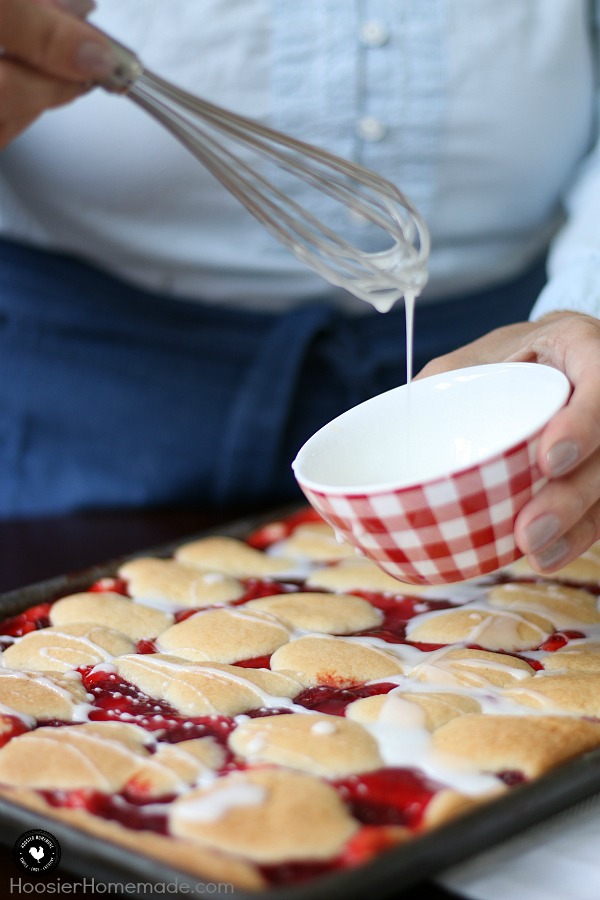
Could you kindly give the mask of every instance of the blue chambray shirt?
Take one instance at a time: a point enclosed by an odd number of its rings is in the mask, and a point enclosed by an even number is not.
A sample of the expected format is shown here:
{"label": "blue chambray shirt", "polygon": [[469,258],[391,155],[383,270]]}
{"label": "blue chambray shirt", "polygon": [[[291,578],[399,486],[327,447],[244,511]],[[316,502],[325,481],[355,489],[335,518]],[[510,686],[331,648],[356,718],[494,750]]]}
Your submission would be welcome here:
{"label": "blue chambray shirt", "polygon": [[[398,184],[423,213],[432,234],[431,276],[422,302],[484,288],[519,273],[543,251],[552,236],[559,234],[550,261],[551,278],[533,315],[567,306],[600,314],[600,160],[596,142],[596,40],[593,4],[582,0],[326,0],[102,0],[93,20],[137,51],[148,67],[187,89],[375,169]],[[349,311],[363,312],[364,304],[327,285],[280,246],[170,135],[127,100],[95,91],[66,108],[48,113],[0,155],[0,233],[35,245],[75,253],[139,285],[164,293],[273,311],[325,294]],[[346,209],[327,209],[327,203],[276,173],[276,182],[348,236],[378,246],[380,234],[369,235]]]}

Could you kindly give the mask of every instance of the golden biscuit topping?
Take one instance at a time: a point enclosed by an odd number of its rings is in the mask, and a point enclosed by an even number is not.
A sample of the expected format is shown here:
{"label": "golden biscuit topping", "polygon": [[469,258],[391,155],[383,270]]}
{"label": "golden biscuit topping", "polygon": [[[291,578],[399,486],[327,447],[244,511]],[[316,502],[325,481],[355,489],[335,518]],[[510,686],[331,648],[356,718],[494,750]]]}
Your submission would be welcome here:
{"label": "golden biscuit topping", "polygon": [[25,669],[42,671],[65,672],[71,671],[80,666],[93,665],[108,661],[114,657],[135,651],[135,645],[127,636],[116,630],[92,623],[78,622],[69,625],[53,626],[26,634],[3,652],[3,665],[15,669]]}
{"label": "golden biscuit topping", "polygon": [[200,571],[194,567],[174,560],[144,557],[131,560],[119,568],[119,575],[127,581],[129,593],[132,597],[147,601],[164,603],[179,607],[191,607],[195,608],[218,605],[239,599],[244,593],[244,588],[237,579],[218,571]]}
{"label": "golden biscuit topping", "polygon": [[551,621],[554,628],[572,628],[586,624],[600,624],[600,613],[597,608],[597,597],[586,591],[562,585],[549,585],[513,582],[492,588],[489,593],[489,602],[494,606],[532,612],[536,613]]}
{"label": "golden biscuit topping", "polygon": [[348,591],[359,590],[384,593],[411,595],[418,595],[432,589],[421,586],[402,583],[381,569],[372,562],[365,558],[352,558],[342,560],[339,564],[317,568],[306,580],[306,585],[311,588],[332,591]]}
{"label": "golden biscuit topping", "polygon": [[397,657],[392,653],[370,644],[348,639],[316,636],[306,636],[285,644],[271,656],[271,667],[274,671],[286,673],[292,677],[297,678],[304,686],[327,685],[341,688],[400,674],[403,672],[403,666]]}
{"label": "golden biscuit topping", "polygon": [[546,656],[543,661],[544,669],[550,671],[565,671],[600,672],[600,642],[589,641],[580,646],[569,644],[564,648]]}
{"label": "golden biscuit topping", "polygon": [[550,579],[528,573],[523,562],[478,581],[434,588],[403,585],[338,541],[331,527],[309,515],[299,514],[259,528],[246,540],[218,535],[184,543],[171,558],[145,556],[133,559],[85,591],[50,601],[0,623],[0,796],[35,798],[39,808],[72,820],[131,848],[162,847],[161,858],[203,877],[207,866],[226,881],[241,872],[246,886],[285,884],[351,866],[396,843],[409,841],[504,792],[600,745],[600,546]]}
{"label": "golden biscuit topping", "polygon": [[562,716],[551,716],[465,715],[451,720],[433,733],[433,745],[436,750],[449,754],[480,769],[491,771],[519,771],[530,777],[538,776],[558,764],[578,754],[600,746],[600,722],[594,723]]}
{"label": "golden biscuit topping", "polygon": [[417,725],[433,731],[452,719],[468,713],[481,713],[481,706],[475,699],[467,695],[447,692],[425,692],[403,693],[400,687],[387,694],[369,697],[358,700],[349,705],[346,715],[349,719],[364,723],[390,722],[397,725],[402,722],[411,726]]}
{"label": "golden biscuit topping", "polygon": [[118,594],[110,592],[83,592],[64,597],[53,604],[50,615],[52,624],[58,626],[69,625],[82,622],[103,625],[121,632],[135,641],[144,638],[152,638],[168,627],[173,621],[172,615],[146,605],[134,603],[129,599]]}
{"label": "golden biscuit topping", "polygon": [[135,791],[136,795],[149,799],[183,792],[188,788],[204,780],[212,781],[216,777],[216,770],[225,762],[225,752],[211,737],[182,741],[176,744],[160,744],[155,753],[143,760],[126,782],[126,787],[129,792]]}
{"label": "golden biscuit topping", "polygon": [[262,669],[249,669],[216,663],[194,663],[179,657],[165,654],[123,656],[115,660],[115,668],[118,673],[150,696],[166,701],[183,714],[196,716],[221,714],[233,716],[258,707],[285,705],[300,689],[299,681],[285,675]]}
{"label": "golden biscuit topping", "polygon": [[407,635],[411,641],[418,642],[448,644],[465,642],[482,645],[489,650],[502,650],[509,651],[536,648],[554,632],[554,626],[549,619],[536,613],[516,611],[503,612],[469,606],[464,608],[436,613],[432,613],[414,620],[407,626]]}
{"label": "golden biscuit topping", "polygon": [[173,833],[211,847],[242,855],[259,863],[328,859],[339,852],[358,826],[335,790],[323,781],[302,773],[284,770],[266,769],[230,775],[207,788],[194,791],[174,803],[170,815],[170,825]]}
{"label": "golden biscuit topping", "polygon": [[250,610],[260,610],[276,617],[291,627],[305,631],[343,635],[350,634],[376,627],[381,624],[383,617],[382,613],[365,600],[350,594],[335,594],[319,592],[300,592],[280,594],[250,601],[244,607]]}
{"label": "golden biscuit topping", "polygon": [[237,578],[263,577],[274,576],[292,572],[295,567],[294,560],[270,555],[253,548],[238,539],[227,537],[209,537],[184,544],[175,552],[175,558],[179,561],[208,571],[219,571]]}
{"label": "golden biscuit topping", "polygon": [[270,763],[327,777],[341,777],[355,773],[370,771],[381,767],[382,761],[376,740],[357,723],[343,718],[312,713],[304,715],[287,714],[253,719],[238,726],[229,738],[229,745],[234,752],[252,763]]}
{"label": "golden biscuit topping", "polygon": [[77,674],[71,677],[53,672],[29,672],[16,670],[0,669],[0,705],[8,711],[31,716],[38,720],[58,719],[72,721],[87,713],[85,706],[89,698]]}
{"label": "golden biscuit topping", "polygon": [[333,529],[326,522],[312,522],[297,526],[293,534],[282,543],[281,552],[287,557],[293,558],[298,557],[308,559],[313,563],[317,561],[331,561],[355,556],[355,550],[347,542],[338,540]]}
{"label": "golden biscuit topping", "polygon": [[119,791],[134,774],[142,758],[148,755],[147,745],[151,743],[148,733],[136,726],[118,722],[98,722],[71,726],[67,728],[42,727],[15,738],[0,750],[0,781],[14,785],[50,789],[94,788],[106,792]]}
{"label": "golden biscuit topping", "polygon": [[525,661],[516,657],[487,651],[462,648],[455,648],[427,654],[425,660],[412,669],[410,675],[420,681],[429,681],[438,684],[446,684],[450,687],[460,685],[478,687],[494,686],[505,687],[518,683],[534,675],[534,669]]}
{"label": "golden biscuit topping", "polygon": [[212,610],[198,613],[165,630],[155,642],[159,650],[191,660],[231,663],[242,660],[269,655],[288,641],[290,635],[287,627],[276,619],[249,608],[250,603],[241,608]]}
{"label": "golden biscuit topping", "polygon": [[518,704],[536,709],[552,711],[564,711],[585,716],[600,717],[600,670],[594,671],[572,671],[564,674],[551,672],[537,675],[521,687],[508,690],[505,695]]}

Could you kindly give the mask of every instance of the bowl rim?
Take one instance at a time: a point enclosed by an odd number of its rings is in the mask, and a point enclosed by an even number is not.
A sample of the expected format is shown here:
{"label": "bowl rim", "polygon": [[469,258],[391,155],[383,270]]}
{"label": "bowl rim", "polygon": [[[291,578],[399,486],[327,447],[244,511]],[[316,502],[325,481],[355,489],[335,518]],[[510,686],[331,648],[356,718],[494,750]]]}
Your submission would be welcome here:
{"label": "bowl rim", "polygon": [[451,467],[445,472],[433,476],[421,481],[410,480],[404,482],[400,479],[378,483],[347,485],[332,485],[306,477],[299,472],[303,465],[301,457],[310,452],[310,445],[324,432],[360,407],[367,405],[381,397],[404,389],[407,385],[400,385],[366,400],[342,413],[318,429],[300,448],[292,464],[293,472],[301,488],[324,497],[369,497],[408,492],[427,486],[432,486],[467,475],[510,455],[514,451],[536,439],[556,413],[566,405],[572,392],[572,386],[566,375],[555,367],[537,362],[506,361],[499,363],[489,363],[465,367],[434,375],[421,381],[452,376],[457,377],[464,373],[472,373],[476,370],[501,370],[508,366],[512,367],[546,369],[549,377],[556,382],[557,396],[551,412],[541,423],[537,422],[526,432],[500,449],[483,456],[478,461]]}

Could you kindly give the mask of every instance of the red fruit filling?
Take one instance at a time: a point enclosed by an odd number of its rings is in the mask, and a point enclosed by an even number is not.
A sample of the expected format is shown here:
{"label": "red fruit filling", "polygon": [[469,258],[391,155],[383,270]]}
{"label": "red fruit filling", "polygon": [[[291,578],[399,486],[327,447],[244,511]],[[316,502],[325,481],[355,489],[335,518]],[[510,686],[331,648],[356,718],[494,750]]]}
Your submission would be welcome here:
{"label": "red fruit filling", "polygon": [[28,726],[19,717],[8,714],[3,714],[2,717],[0,732],[0,747],[3,747],[10,740],[14,737],[21,735],[30,730]]}
{"label": "red fruit filling", "polygon": [[44,628],[50,625],[49,613],[51,608],[51,603],[43,603],[32,607],[21,613],[6,619],[0,625],[0,634],[7,635],[14,637],[20,637],[32,631]]}
{"label": "red fruit filling", "polygon": [[520,653],[498,649],[491,651],[481,645],[473,644],[467,644],[466,649],[497,653],[503,655],[524,661],[535,670],[538,671],[543,669],[543,665],[540,661],[530,658]]}
{"label": "red fruit filling", "polygon": [[[298,884],[335,869],[359,865],[399,842],[398,828],[419,829],[429,802],[443,787],[416,770],[398,767],[387,768],[330,782],[361,825],[337,860],[264,866],[261,871],[271,885]],[[247,768],[248,764],[234,756],[227,747],[227,739],[236,726],[234,719],[223,715],[186,717],[165,701],[154,699],[110,671],[88,667],[80,669],[84,686],[93,697],[90,719],[131,722],[151,732],[157,741],[173,743],[209,735],[226,750],[220,774]],[[117,821],[131,829],[168,834],[167,805],[173,797],[151,798],[145,780],[133,778],[120,793],[111,796],[92,789],[39,791],[51,805],[85,809],[92,814]],[[446,645],[418,643],[407,640],[406,625],[415,615],[455,607],[452,602],[394,594],[354,591],[384,613],[380,626],[359,633],[363,636],[377,638],[392,643],[406,643],[428,652]],[[343,716],[349,704],[361,698],[387,693],[397,686],[392,682],[347,687],[336,684],[335,676],[322,674],[322,681],[331,683],[304,690],[293,702],[312,711]],[[310,508],[258,529],[247,540],[248,545],[262,550],[291,536],[300,524],[322,521],[318,514]],[[0,623],[0,647],[9,646],[13,639],[49,625],[51,604],[45,602]],[[230,605],[237,606],[264,596],[306,590],[302,582],[252,578],[244,580],[244,596]],[[538,649],[553,653],[572,640],[585,637],[580,631],[564,630],[552,634]],[[117,577],[102,577],[87,590],[94,592],[114,592],[129,597],[127,581]],[[7,727],[0,735],[0,746],[30,729],[17,716],[6,716]],[[526,781],[522,772],[509,770],[494,774],[510,788]],[[245,712],[251,718],[288,714],[288,707],[263,707]],[[269,655],[236,661],[237,667],[270,668]],[[152,639],[139,640],[136,649],[139,654],[156,653],[158,648]],[[177,611],[173,619],[178,623],[200,611],[196,608]],[[495,583],[529,580],[501,574],[492,578]],[[527,661],[536,670],[543,668],[542,663],[516,653],[506,654]],[[61,726],[73,723],[50,720],[38,724]],[[600,595],[598,584],[585,588]]]}
{"label": "red fruit filling", "polygon": [[523,783],[527,780],[524,773],[516,770],[507,770],[495,773],[496,777],[506,785],[510,787],[516,786]]}
{"label": "red fruit filling", "polygon": [[316,861],[314,862],[308,862],[286,863],[270,866],[266,865],[260,867],[260,872],[269,884],[274,886],[297,885],[319,877],[331,871],[337,867],[335,863],[321,862]]}
{"label": "red fruit filling", "polygon": [[137,642],[136,647],[136,653],[143,655],[157,653],[158,649],[156,645],[153,640],[147,639],[142,639]]}
{"label": "red fruit filling", "polygon": [[399,596],[391,597],[376,593],[363,591],[354,591],[356,595],[361,597],[383,612],[384,616],[382,623],[378,627],[360,632],[360,636],[375,637],[390,643],[411,643],[421,649],[437,649],[443,645],[433,644],[417,644],[407,639],[406,634],[406,625],[408,621],[417,615],[427,612],[451,608],[453,604],[447,601],[426,600],[416,597],[407,597]]}
{"label": "red fruit filling", "polygon": [[161,809],[162,803],[168,803],[173,797],[160,798],[161,802],[145,799],[143,803],[137,802],[132,795],[127,796],[126,792],[111,795],[87,788],[71,790],[43,790],[39,792],[49,804],[55,807],[82,808],[99,817],[118,821],[126,827],[135,830],[148,830],[168,835],[168,824],[167,808]]}
{"label": "red fruit filling", "polygon": [[93,721],[119,721],[130,722],[156,734],[157,739],[171,743],[200,737],[211,736],[224,745],[235,724],[232,718],[220,715],[190,717],[181,715],[176,709],[166,702],[148,696],[132,684],[119,677],[116,673],[86,668],[81,670],[84,687],[93,697],[93,708],[88,718]]}
{"label": "red fruit filling", "polygon": [[333,782],[334,786],[348,805],[354,817],[365,825],[400,825],[413,829],[420,825],[426,808],[431,799],[443,787],[412,768],[390,767],[357,776],[353,776]]}
{"label": "red fruit filling", "polygon": [[319,515],[311,506],[276,522],[271,522],[256,529],[246,538],[246,542],[255,549],[264,550],[273,544],[286,539],[291,536],[297,527],[304,524],[323,521]]}
{"label": "red fruit filling", "polygon": [[550,652],[554,652],[568,644],[570,640],[580,639],[586,636],[582,633],[574,630],[564,630],[564,631],[553,633],[538,649]]}
{"label": "red fruit filling", "polygon": [[260,707],[243,713],[250,718],[256,718],[290,714],[290,709],[286,707]]}
{"label": "red fruit filling", "polygon": [[90,717],[96,720],[100,719],[113,718],[118,714],[121,719],[126,715],[128,720],[136,720],[136,724],[140,724],[137,719],[153,719],[178,716],[177,710],[166,702],[150,697],[142,692],[135,686],[124,680],[115,673],[102,670],[94,671],[89,671],[82,673],[83,685],[87,691],[93,695],[93,702],[96,712],[102,711],[108,715],[95,715],[91,712]]}
{"label": "red fruit filling", "polygon": [[387,693],[398,686],[392,683],[381,682],[376,684],[353,687],[339,688],[323,685],[306,689],[294,699],[294,703],[311,710],[329,714],[343,716],[348,705],[358,699]]}
{"label": "red fruit filling", "polygon": [[244,581],[245,592],[243,596],[228,605],[237,606],[242,605],[252,600],[283,593],[297,592],[300,586],[297,584],[269,579],[249,578]]}
{"label": "red fruit filling", "polygon": [[89,592],[109,592],[121,594],[124,596],[129,596],[128,588],[128,584],[126,580],[118,577],[113,577],[107,576],[99,579],[91,585],[88,589]]}
{"label": "red fruit filling", "polygon": [[333,783],[350,808],[355,818],[367,825],[399,825],[414,829],[420,825],[426,808],[431,799],[442,787],[415,770],[401,767],[390,767],[374,772],[339,780]]}
{"label": "red fruit filling", "polygon": [[388,826],[363,825],[352,837],[347,844],[339,861],[340,867],[354,867],[364,864],[385,850],[397,845],[399,841],[398,833]]}
{"label": "red fruit filling", "polygon": [[234,662],[234,665],[239,667],[254,668],[270,668],[270,655],[261,656]]}

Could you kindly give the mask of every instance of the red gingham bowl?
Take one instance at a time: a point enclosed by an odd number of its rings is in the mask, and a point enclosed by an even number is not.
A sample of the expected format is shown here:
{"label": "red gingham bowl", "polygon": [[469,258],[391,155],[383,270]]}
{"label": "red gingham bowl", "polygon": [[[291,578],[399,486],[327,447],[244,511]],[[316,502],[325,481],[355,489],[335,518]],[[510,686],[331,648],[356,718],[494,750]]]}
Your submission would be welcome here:
{"label": "red gingham bowl", "polygon": [[513,562],[522,555],[514,541],[513,528],[518,512],[545,481],[535,459],[539,438],[546,423],[566,403],[571,389],[567,378],[556,369],[532,363],[504,363],[473,367],[418,380],[368,400],[327,424],[304,444],[293,464],[296,479],[311,504],[338,533],[389,574],[407,583],[431,585],[465,580],[486,574]]}

